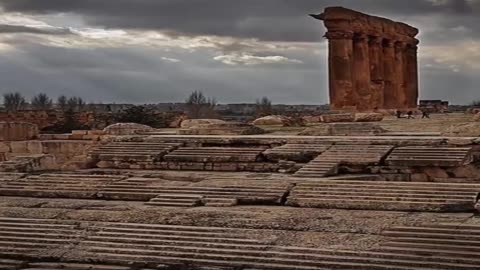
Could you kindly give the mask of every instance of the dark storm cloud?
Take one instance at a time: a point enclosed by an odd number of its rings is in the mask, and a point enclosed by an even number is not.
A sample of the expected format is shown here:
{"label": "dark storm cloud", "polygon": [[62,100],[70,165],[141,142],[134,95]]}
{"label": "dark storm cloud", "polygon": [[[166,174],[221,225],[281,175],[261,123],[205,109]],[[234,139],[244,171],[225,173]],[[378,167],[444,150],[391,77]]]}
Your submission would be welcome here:
{"label": "dark storm cloud", "polygon": [[263,40],[302,41],[316,41],[320,39],[323,30],[320,23],[316,24],[305,14],[321,12],[324,7],[334,5],[341,5],[371,13],[401,17],[406,16],[436,14],[442,14],[446,16],[478,16],[478,2],[463,0],[432,1],[424,0],[407,1],[389,0],[367,0],[363,1],[353,0],[223,0],[74,0],[0,0],[0,3],[6,11],[42,14],[48,13],[71,12],[83,16],[87,23],[91,25],[113,28],[154,29],[189,35],[212,35],[257,38]]}
{"label": "dark storm cloud", "polygon": [[0,24],[0,34],[17,33],[27,33],[36,34],[57,35],[64,35],[73,34],[70,30],[65,28],[45,27],[35,27],[19,25],[14,25]]}

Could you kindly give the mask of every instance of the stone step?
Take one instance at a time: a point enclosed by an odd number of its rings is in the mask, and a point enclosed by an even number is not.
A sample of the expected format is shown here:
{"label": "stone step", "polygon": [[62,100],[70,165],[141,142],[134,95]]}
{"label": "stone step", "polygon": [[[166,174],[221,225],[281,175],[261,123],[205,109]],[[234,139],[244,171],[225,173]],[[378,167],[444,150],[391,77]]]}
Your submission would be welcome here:
{"label": "stone step", "polygon": [[305,207],[332,208],[349,209],[382,210],[414,211],[467,212],[473,211],[476,201],[477,194],[480,190],[480,185],[476,184],[457,184],[386,182],[356,181],[329,181],[322,180],[313,182],[298,182],[296,186],[292,189],[287,199],[287,205]]}
{"label": "stone step", "polygon": [[468,158],[472,149],[470,148],[442,147],[400,147],[393,150],[391,154],[387,157],[386,161],[388,165],[397,166],[444,166],[453,167],[462,165]]}
{"label": "stone step", "polygon": [[180,249],[169,246],[162,249],[148,250],[144,249],[124,248],[116,248],[114,252],[112,248],[92,247],[89,251],[106,257],[112,260],[127,260],[132,258],[136,258],[141,261],[152,262],[156,262],[160,261],[164,262],[181,261],[199,263],[199,260],[212,264],[221,265],[261,267],[266,265],[270,265],[269,269],[300,269],[296,266],[307,267],[315,267],[310,269],[326,268],[353,269],[475,269],[476,265],[456,263],[430,262],[396,259],[384,259],[372,257],[323,255],[311,255],[299,254],[283,255],[276,252],[272,252],[264,251],[259,254],[259,252],[236,252],[236,250],[223,250],[192,248],[193,249]]}
{"label": "stone step", "polygon": [[[44,262],[43,262],[38,263],[29,263],[27,268],[22,268],[22,270],[52,270],[56,269],[69,270],[93,270],[91,269],[100,270],[132,270],[131,266],[117,266],[113,265],[91,264],[69,263]],[[136,268],[134,269],[143,270],[151,270],[144,268]],[[161,267],[156,269],[162,269]]]}
{"label": "stone step", "polygon": [[[162,264],[171,266],[186,263],[193,267],[220,268],[231,269],[235,267],[258,269],[406,269],[414,270],[423,269],[477,269],[480,262],[480,256],[470,250],[479,245],[468,246],[450,242],[439,243],[438,247],[430,247],[433,243],[415,242],[415,248],[399,245],[409,241],[396,241],[392,238],[388,243],[401,243],[399,244],[387,244],[378,251],[356,251],[324,250],[311,248],[275,246],[271,240],[253,239],[246,236],[261,235],[252,230],[245,230],[224,228],[149,224],[88,222],[84,224],[80,230],[76,221],[63,221],[28,219],[0,218],[0,223],[15,224],[34,224],[63,225],[60,230],[65,230],[65,226],[76,226],[72,229],[77,237],[72,247],[87,261],[95,258],[95,262],[100,261],[106,264],[99,268],[87,268],[94,269],[109,270],[110,265],[129,265],[133,261],[140,263],[146,262],[152,265]],[[28,240],[28,235],[22,236],[18,238],[0,239],[1,254],[16,255],[33,258],[46,249],[65,249],[65,245],[50,245]],[[33,269],[58,269],[55,265],[44,264],[30,265]],[[72,266],[66,265],[60,269],[84,270],[83,264]],[[452,230],[454,224],[442,224],[439,229]],[[476,227],[469,225],[468,230],[475,231]],[[22,226],[23,230],[30,226]],[[437,229],[431,226],[426,228]]]}
{"label": "stone step", "polygon": [[236,206],[238,203],[238,199],[232,198],[217,198],[213,197],[211,198],[205,198],[203,201],[204,205],[208,207],[229,207]]}
{"label": "stone step", "polygon": [[[459,195],[457,192],[445,192],[442,194],[436,191],[424,192],[420,193],[416,191],[412,191],[406,192],[402,190],[400,191],[374,191],[368,190],[368,196],[376,196],[399,197],[409,197],[416,198],[414,197],[423,198],[452,198],[465,200],[464,199],[470,196],[472,202],[476,196],[471,193],[472,192]],[[299,194],[303,197],[321,197],[326,195],[343,196],[347,197],[350,196],[354,196],[360,194],[356,191],[342,190],[333,190],[329,189],[321,190],[311,190],[307,189],[305,190],[297,189],[293,192],[291,192],[291,195]]]}
{"label": "stone step", "polygon": [[6,259],[0,258],[0,270],[14,270],[21,269],[26,263],[22,261],[18,260]]}

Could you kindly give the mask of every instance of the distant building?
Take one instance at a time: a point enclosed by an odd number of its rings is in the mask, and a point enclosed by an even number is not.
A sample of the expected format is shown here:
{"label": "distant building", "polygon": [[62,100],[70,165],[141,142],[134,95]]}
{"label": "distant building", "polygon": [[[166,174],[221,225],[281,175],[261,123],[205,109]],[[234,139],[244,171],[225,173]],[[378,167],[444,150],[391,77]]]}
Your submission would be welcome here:
{"label": "distant building", "polygon": [[422,109],[426,109],[431,111],[432,112],[445,112],[449,110],[449,103],[448,101],[436,100],[420,100],[419,108]]}

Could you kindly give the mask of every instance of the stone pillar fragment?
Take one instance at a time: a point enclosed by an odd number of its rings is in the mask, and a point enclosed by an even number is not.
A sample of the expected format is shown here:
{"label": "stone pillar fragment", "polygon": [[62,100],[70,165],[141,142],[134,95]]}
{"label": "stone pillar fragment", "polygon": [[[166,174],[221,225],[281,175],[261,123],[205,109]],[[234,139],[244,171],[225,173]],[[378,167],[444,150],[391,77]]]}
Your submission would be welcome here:
{"label": "stone pillar fragment", "polygon": [[372,101],[373,94],[370,90],[370,84],[371,80],[370,73],[369,45],[369,39],[367,35],[363,34],[358,34],[354,36],[353,47],[353,69],[354,95],[353,95],[355,99],[353,103],[358,110],[363,111],[371,109]]}
{"label": "stone pillar fragment", "polygon": [[384,108],[384,89],[385,85],[384,80],[384,67],[385,69],[384,61],[383,38],[379,37],[372,37],[369,42],[370,73],[371,75],[370,91],[372,92],[372,105],[373,109],[377,109]]}
{"label": "stone pillar fragment", "polygon": [[384,45],[383,49],[384,61],[384,108],[389,109],[396,109],[396,97],[395,74],[395,53],[394,42],[391,40],[385,40],[383,44]]}
{"label": "stone pillar fragment", "polygon": [[394,89],[395,96],[395,104],[394,108],[401,109],[407,108],[407,98],[406,94],[405,75],[406,71],[405,64],[405,53],[406,45],[403,41],[399,41],[395,43],[395,60],[394,69],[395,73],[394,80],[395,86],[394,84],[395,90]]}
{"label": "stone pillar fragment", "polygon": [[353,89],[352,73],[353,57],[353,33],[349,32],[335,31],[337,32],[327,32],[326,37],[329,41],[329,74],[330,96],[330,102],[332,109],[341,109],[345,107],[354,106],[355,99]]}
{"label": "stone pillar fragment", "polygon": [[418,48],[416,44],[408,44],[406,51],[406,63],[407,77],[406,75],[407,81],[406,87],[407,97],[407,104],[408,108],[416,108],[418,104],[419,93],[418,92],[418,65],[417,52]]}

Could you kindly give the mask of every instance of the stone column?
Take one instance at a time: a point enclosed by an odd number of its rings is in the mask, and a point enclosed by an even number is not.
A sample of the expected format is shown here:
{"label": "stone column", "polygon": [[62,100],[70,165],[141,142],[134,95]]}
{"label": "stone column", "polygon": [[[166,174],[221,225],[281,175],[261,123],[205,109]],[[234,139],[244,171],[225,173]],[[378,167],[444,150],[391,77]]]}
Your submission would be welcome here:
{"label": "stone column", "polygon": [[383,37],[371,37],[369,43],[369,48],[370,70],[371,77],[370,90],[373,97],[372,99],[373,103],[372,105],[374,109],[379,109],[384,108],[384,89],[385,85],[384,80],[384,60],[383,41]]}
{"label": "stone column", "polygon": [[407,46],[406,53],[407,81],[406,80],[407,104],[408,108],[416,108],[418,104],[418,96],[419,98],[418,89],[418,63],[417,54],[418,48],[416,44],[408,44]]}
{"label": "stone column", "polygon": [[353,32],[343,31],[330,32],[325,35],[329,42],[329,79],[330,99],[331,109],[342,109],[342,108],[354,105],[352,73],[353,47]]}
{"label": "stone column", "polygon": [[395,50],[394,46],[395,42],[391,40],[384,40],[383,45],[384,81],[384,109],[396,109],[396,99],[395,78],[395,71],[394,67],[395,63]]}
{"label": "stone column", "polygon": [[370,76],[369,42],[369,37],[365,34],[358,34],[354,36],[353,47],[353,53],[354,57],[353,66],[354,97],[355,98],[354,103],[357,109],[361,111],[369,110],[373,109],[372,102],[372,94],[370,88],[371,77]]}
{"label": "stone column", "polygon": [[406,71],[405,64],[405,55],[406,43],[398,40],[395,44],[395,62],[394,66],[395,74],[395,100],[396,98],[395,108],[399,109],[403,109],[407,108],[407,100],[405,80],[405,75]]}

